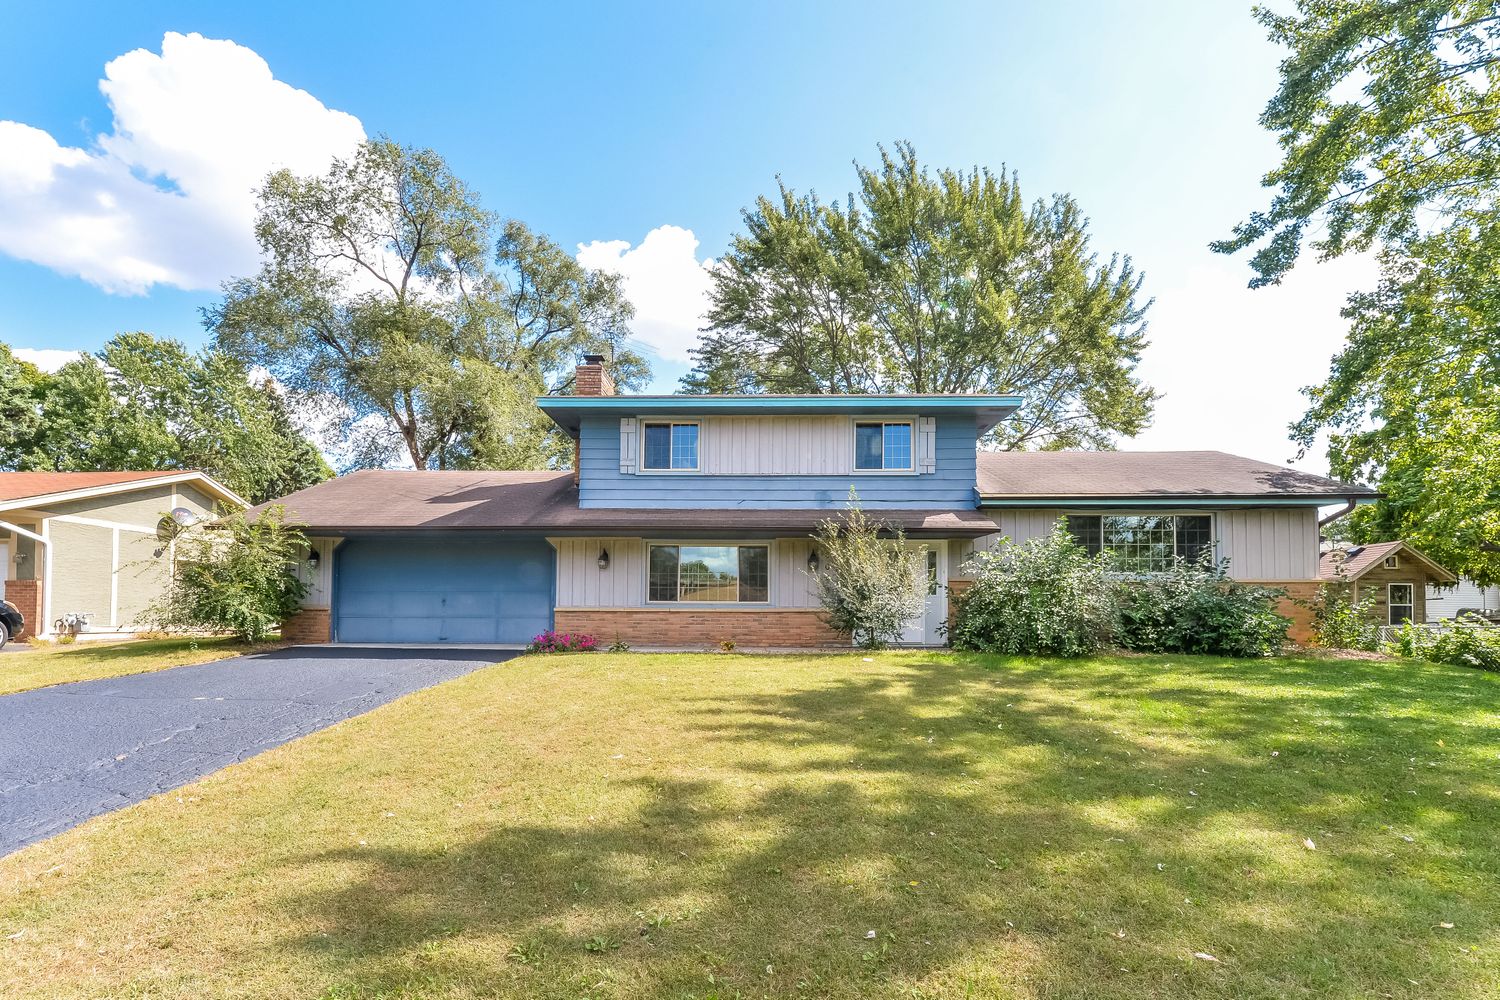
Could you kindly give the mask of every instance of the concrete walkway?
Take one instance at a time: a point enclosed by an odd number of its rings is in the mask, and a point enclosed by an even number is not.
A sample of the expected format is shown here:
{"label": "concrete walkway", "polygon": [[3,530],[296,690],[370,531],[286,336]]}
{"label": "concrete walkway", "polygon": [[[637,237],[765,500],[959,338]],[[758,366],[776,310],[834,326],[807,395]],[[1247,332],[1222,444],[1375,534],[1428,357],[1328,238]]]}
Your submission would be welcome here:
{"label": "concrete walkway", "polygon": [[225,766],[379,706],[401,696],[517,655],[515,650],[307,646],[130,676],[74,683],[0,696],[0,856],[60,832],[90,818],[188,783]]}

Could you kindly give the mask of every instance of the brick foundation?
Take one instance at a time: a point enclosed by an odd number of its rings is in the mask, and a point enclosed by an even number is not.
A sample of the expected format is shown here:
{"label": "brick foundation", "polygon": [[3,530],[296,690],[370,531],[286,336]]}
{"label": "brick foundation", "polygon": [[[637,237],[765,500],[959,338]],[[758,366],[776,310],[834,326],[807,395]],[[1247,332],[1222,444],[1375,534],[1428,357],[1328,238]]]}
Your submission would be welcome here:
{"label": "brick foundation", "polygon": [[13,580],[5,582],[5,599],[17,607],[26,621],[20,634],[11,638],[22,639],[36,635],[42,624],[42,614],[39,583],[35,580]]}
{"label": "brick foundation", "polygon": [[282,622],[281,631],[283,641],[300,644],[327,643],[331,641],[331,621],[329,608],[305,608],[291,618]]}
{"label": "brick foundation", "polygon": [[741,647],[824,647],[848,649],[851,638],[828,627],[817,610],[770,609],[749,611],[731,610],[661,610],[641,608],[637,609],[557,609],[554,628],[558,631],[594,635],[604,647],[618,639],[633,646],[713,647],[728,639]]}

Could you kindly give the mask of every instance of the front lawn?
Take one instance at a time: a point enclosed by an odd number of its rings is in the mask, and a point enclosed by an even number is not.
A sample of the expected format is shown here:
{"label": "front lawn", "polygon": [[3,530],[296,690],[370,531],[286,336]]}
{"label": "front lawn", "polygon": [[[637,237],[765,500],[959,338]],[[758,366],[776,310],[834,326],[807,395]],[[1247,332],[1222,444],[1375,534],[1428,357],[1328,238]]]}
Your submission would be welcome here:
{"label": "front lawn", "polygon": [[1399,662],[1231,661],[1165,657],[1062,663],[903,653],[817,657],[585,655],[521,658],[425,691],[0,860],[0,995],[190,997],[804,997],[869,998],[1072,997],[1492,997],[1500,993],[1500,675]]}
{"label": "front lawn", "polygon": [[65,645],[41,646],[28,650],[0,653],[0,695],[69,682],[113,677],[205,662],[274,647],[268,646],[253,647],[229,638],[175,638],[159,640],[136,640],[116,642],[84,642]]}

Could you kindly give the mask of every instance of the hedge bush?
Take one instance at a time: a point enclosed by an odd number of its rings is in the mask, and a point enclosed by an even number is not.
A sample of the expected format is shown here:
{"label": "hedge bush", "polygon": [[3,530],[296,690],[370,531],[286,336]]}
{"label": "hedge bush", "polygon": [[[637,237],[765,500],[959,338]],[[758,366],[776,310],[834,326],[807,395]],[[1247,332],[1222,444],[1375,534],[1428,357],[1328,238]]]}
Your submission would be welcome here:
{"label": "hedge bush", "polygon": [[1236,583],[1227,576],[1227,562],[1215,563],[1207,553],[1201,561],[1176,560],[1169,571],[1119,579],[1119,627],[1115,639],[1122,647],[1135,651],[1159,653],[1183,653],[1239,657],[1261,657],[1275,655],[1286,643],[1290,621],[1275,611],[1284,591]]}
{"label": "hedge bush", "polygon": [[1500,628],[1465,626],[1442,621],[1435,630],[1407,623],[1401,626],[1388,648],[1390,652],[1406,657],[1423,659],[1434,662],[1500,672]]}

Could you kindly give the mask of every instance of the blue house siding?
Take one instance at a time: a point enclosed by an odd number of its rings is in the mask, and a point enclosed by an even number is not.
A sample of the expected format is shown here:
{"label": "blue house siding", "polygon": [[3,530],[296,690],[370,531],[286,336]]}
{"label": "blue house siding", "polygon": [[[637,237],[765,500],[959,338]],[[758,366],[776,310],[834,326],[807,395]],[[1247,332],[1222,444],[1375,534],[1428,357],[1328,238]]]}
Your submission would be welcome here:
{"label": "blue house siding", "polygon": [[587,415],[580,421],[580,506],[587,508],[723,509],[836,508],[845,505],[851,485],[857,489],[862,503],[871,508],[944,509],[974,509],[976,502],[975,425],[973,415],[938,415],[935,428],[934,473],[830,476],[774,476],[620,473],[620,418],[613,415]]}

